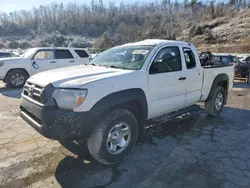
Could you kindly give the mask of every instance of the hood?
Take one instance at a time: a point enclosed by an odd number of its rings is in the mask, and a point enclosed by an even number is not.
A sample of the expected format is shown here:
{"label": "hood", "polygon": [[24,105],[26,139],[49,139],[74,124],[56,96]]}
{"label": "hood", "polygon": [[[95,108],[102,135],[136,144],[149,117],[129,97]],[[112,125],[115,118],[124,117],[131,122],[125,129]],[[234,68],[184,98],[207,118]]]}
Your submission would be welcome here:
{"label": "hood", "polygon": [[74,66],[57,69],[52,70],[39,73],[29,78],[28,81],[39,86],[44,87],[47,85],[51,83],[54,87],[71,88],[79,88],[83,86],[85,84],[98,80],[120,75],[127,74],[131,72],[134,72],[134,70],[128,70],[109,68],[97,66],[85,65],[77,65],[79,66]]}

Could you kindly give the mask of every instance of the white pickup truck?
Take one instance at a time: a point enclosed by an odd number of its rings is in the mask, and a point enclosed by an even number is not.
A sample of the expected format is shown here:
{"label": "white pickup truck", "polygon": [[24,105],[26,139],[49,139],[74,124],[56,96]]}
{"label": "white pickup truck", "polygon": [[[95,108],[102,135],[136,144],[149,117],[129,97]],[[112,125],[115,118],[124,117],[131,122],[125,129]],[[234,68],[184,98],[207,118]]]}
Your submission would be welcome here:
{"label": "white pickup truck", "polygon": [[139,134],[144,132],[146,126],[160,123],[187,112],[198,102],[205,102],[205,110],[211,115],[218,116],[227,101],[228,93],[233,84],[233,65],[221,66],[210,66],[202,67],[195,48],[192,44],[185,42],[158,40],[147,40],[139,42],[127,44],[110,49],[97,56],[90,64],[70,67],[40,73],[29,78],[25,84],[21,99],[20,112],[21,117],[45,137],[58,140],[76,140],[87,139],[88,148],[92,156],[102,164],[113,164],[123,160],[135,145]]}
{"label": "white pickup truck", "polygon": [[0,58],[0,80],[3,80],[10,87],[22,87],[27,79],[32,75],[36,74],[43,71],[64,67],[82,64],[89,62],[89,55],[85,49],[79,48],[59,48],[51,47],[47,48],[42,47],[38,48],[33,48],[29,49],[20,57]]}

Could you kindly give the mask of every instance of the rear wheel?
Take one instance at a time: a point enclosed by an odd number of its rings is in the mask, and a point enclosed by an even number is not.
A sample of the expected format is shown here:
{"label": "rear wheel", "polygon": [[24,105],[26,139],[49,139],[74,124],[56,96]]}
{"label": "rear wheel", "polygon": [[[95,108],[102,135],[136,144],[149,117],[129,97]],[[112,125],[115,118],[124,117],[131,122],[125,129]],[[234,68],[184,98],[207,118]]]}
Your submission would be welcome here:
{"label": "rear wheel", "polygon": [[224,106],[225,100],[225,92],[223,87],[219,86],[218,85],[214,92],[213,96],[207,101],[205,103],[205,110],[209,115],[218,116],[221,112]]}
{"label": "rear wheel", "polygon": [[129,111],[125,109],[115,109],[103,117],[98,124],[96,128],[88,139],[88,148],[91,155],[99,162],[106,165],[109,165],[117,163],[123,160],[131,151],[135,145],[137,140],[138,132],[138,124],[136,119],[134,115]]}
{"label": "rear wheel", "polygon": [[11,71],[7,74],[6,79],[5,79],[8,86],[8,87],[15,88],[23,87],[25,83],[28,78],[28,76],[24,71],[20,70],[13,70]]}

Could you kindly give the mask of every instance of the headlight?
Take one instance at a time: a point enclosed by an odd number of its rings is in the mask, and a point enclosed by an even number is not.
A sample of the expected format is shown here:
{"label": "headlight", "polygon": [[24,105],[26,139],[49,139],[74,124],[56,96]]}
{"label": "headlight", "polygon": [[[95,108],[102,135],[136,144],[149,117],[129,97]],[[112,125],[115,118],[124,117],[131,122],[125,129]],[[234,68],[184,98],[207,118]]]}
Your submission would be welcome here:
{"label": "headlight", "polygon": [[51,96],[55,99],[57,104],[59,108],[64,109],[72,109],[77,107],[81,105],[85,99],[87,95],[87,90],[68,89],[55,89],[52,94]]}
{"label": "headlight", "polygon": [[4,64],[4,62],[0,62],[0,66],[3,66]]}

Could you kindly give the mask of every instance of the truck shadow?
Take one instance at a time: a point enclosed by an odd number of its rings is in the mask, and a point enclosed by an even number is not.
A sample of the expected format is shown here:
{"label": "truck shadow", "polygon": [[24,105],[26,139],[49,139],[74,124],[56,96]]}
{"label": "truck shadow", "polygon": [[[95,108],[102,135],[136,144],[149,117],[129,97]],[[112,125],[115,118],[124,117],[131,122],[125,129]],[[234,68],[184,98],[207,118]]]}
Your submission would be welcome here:
{"label": "truck shadow", "polygon": [[5,96],[10,98],[14,98],[19,99],[21,98],[22,89],[9,89],[5,88],[7,89],[3,88],[0,88],[0,95]]}
{"label": "truck shadow", "polygon": [[[56,174],[55,175],[57,180],[62,187],[95,187],[97,188],[102,187],[106,187],[114,182],[118,181],[124,170],[119,164],[111,166],[106,166],[99,163],[95,161],[89,153],[87,148],[86,141],[80,141],[76,142],[68,141],[60,141],[61,145],[76,155],[77,157],[75,158],[68,156],[63,159],[59,164],[56,170]],[[143,139],[138,142],[134,152],[126,158],[123,164],[129,162],[128,159],[140,152],[140,148],[149,148],[154,147],[155,143],[153,138],[161,139],[168,136],[175,138],[181,135],[187,133],[191,129],[196,118],[194,114],[188,114],[180,118],[177,118],[172,121],[167,123],[169,125],[164,124],[160,124],[147,129],[146,133]],[[94,179],[87,180],[87,186],[85,176],[93,176]],[[106,179],[102,177],[107,173],[108,175]],[[185,123],[182,122],[185,121]]]}
{"label": "truck shadow", "polygon": [[[217,141],[214,135],[218,132],[228,131],[228,129],[238,129],[247,128],[242,126],[246,126],[250,119],[250,111],[248,110],[239,109],[228,107],[226,107],[220,117],[212,117],[205,114],[202,109],[192,113],[184,115],[166,123],[157,125],[146,130],[146,135],[142,141],[138,143],[132,153],[122,162],[116,165],[110,166],[104,166],[95,161],[90,155],[87,149],[85,140],[81,143],[73,142],[60,142],[64,147],[74,153],[77,157],[75,158],[68,156],[63,159],[58,165],[56,171],[55,176],[57,180],[62,187],[97,187],[95,188],[105,187],[112,184],[115,187],[128,187],[131,183],[131,188],[142,180],[142,176],[147,177],[151,172],[142,170],[154,164],[153,169],[154,170],[161,165],[161,163],[166,162],[173,151],[175,151],[180,145],[186,145],[188,141],[197,140],[206,132],[210,145]],[[240,123],[241,127],[237,125]]]}
{"label": "truck shadow", "polygon": [[21,96],[22,88],[12,89],[14,88],[8,88],[7,85],[2,82],[0,82],[0,97],[1,95],[12,98],[17,98],[18,100]]}
{"label": "truck shadow", "polygon": [[[189,131],[192,127],[194,123],[196,118],[194,114],[195,113],[191,114],[187,114],[182,116],[178,118],[176,118],[168,122],[152,126],[146,129],[146,133],[145,134],[137,143],[137,145],[146,144],[153,144],[152,138],[156,138],[160,139],[165,137],[166,136],[177,137],[180,135],[184,134]],[[76,141],[70,141],[64,140],[66,141],[59,141],[62,146],[67,149],[71,152],[78,156],[77,159],[81,160],[85,159],[90,160],[94,160],[88,151],[87,145],[87,141],[86,140]],[[182,123],[185,121],[185,124]]]}

